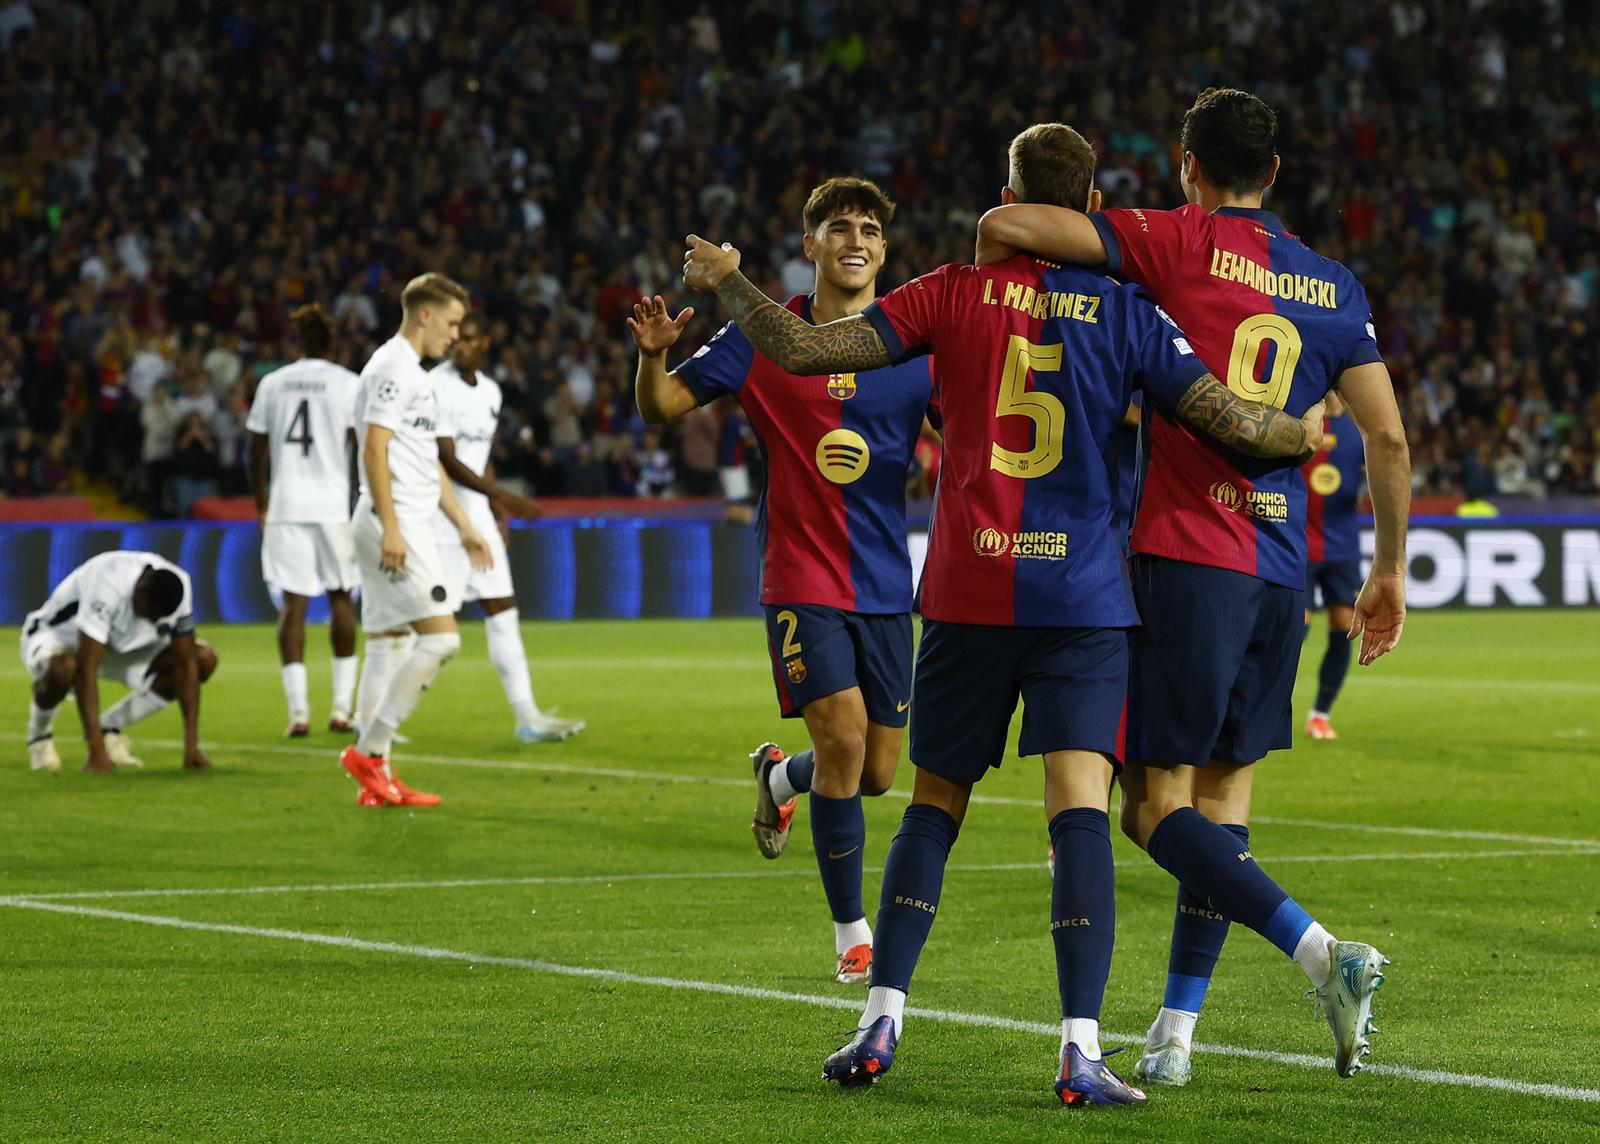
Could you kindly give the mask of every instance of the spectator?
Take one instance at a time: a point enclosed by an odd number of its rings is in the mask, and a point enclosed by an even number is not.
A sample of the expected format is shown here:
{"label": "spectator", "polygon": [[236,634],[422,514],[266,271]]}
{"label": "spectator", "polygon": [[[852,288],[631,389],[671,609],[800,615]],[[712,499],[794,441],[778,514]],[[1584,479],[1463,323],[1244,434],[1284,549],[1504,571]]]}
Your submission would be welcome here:
{"label": "spectator", "polygon": [[654,426],[645,431],[641,448],[641,466],[635,492],[641,497],[661,497],[670,495],[675,479],[675,474],[670,455],[664,447],[660,430]]}
{"label": "spectator", "polygon": [[686,495],[699,497],[714,496],[718,489],[718,474],[717,453],[719,432],[713,414],[701,407],[682,417],[677,426],[680,446],[682,487]]}
{"label": "spectator", "polygon": [[194,502],[203,497],[216,495],[217,449],[210,425],[199,411],[190,411],[181,418],[176,436],[171,467],[175,517],[188,518]]}

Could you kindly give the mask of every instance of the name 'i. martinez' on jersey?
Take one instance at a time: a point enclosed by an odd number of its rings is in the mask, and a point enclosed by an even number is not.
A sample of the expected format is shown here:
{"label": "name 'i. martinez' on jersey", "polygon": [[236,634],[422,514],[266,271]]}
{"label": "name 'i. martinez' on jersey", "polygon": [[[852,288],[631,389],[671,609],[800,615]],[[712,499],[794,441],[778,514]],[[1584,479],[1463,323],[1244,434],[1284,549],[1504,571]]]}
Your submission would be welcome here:
{"label": "name 'i. martinez' on jersey", "polygon": [[[1170,211],[1117,209],[1091,214],[1108,254],[1108,270],[1144,285],[1185,331],[1203,362],[1236,393],[1300,416],[1327,393],[1345,369],[1381,361],[1366,295],[1349,269],[1310,250],[1268,210],[1224,207],[1213,213],[1192,205]],[[1146,468],[1132,538],[1133,551],[1243,572],[1288,587],[1304,587],[1306,559],[1306,484],[1293,463],[1249,459],[1204,439],[1169,415],[1147,415],[1144,420]]]}
{"label": "name 'i. martinez' on jersey", "polygon": [[[757,534],[763,552],[761,602],[811,604],[870,614],[899,614],[912,610],[912,577],[906,537],[905,490],[908,471],[932,393],[932,364],[926,357],[868,372],[805,377],[789,374],[757,351],[731,322],[675,371],[703,406],[727,394],[735,397],[746,412],[767,461],[767,481],[758,507]],[[812,322],[811,298],[797,295],[786,308]]]}
{"label": "name 'i. martinez' on jersey", "polygon": [[945,449],[919,604],[925,618],[954,623],[1075,628],[1127,628],[1139,624],[1126,574],[1118,520],[1125,521],[1121,430],[1134,389],[1143,387],[1149,407],[1172,409],[1205,370],[1180,331],[1160,313],[1145,291],[1088,271],[1023,256],[985,267],[950,264],[914,280],[874,302],[865,312],[896,360],[928,351],[936,358],[935,399],[944,418]]}

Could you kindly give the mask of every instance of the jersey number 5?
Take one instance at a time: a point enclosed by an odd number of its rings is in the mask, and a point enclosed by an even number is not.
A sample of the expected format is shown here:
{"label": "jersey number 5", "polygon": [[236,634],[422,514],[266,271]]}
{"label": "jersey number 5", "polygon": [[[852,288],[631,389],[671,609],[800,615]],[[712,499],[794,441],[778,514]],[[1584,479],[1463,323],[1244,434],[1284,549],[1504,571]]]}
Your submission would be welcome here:
{"label": "jersey number 5", "polygon": [[[1241,397],[1281,409],[1288,400],[1295,371],[1303,349],[1302,336],[1293,323],[1279,315],[1264,312],[1245,319],[1236,329],[1229,358],[1227,387]],[[1256,365],[1264,345],[1270,341],[1274,348],[1270,370],[1265,378],[1256,380]]]}
{"label": "jersey number 5", "polygon": [[302,457],[308,457],[313,449],[313,439],[310,433],[308,400],[303,399],[298,406],[285,437],[287,443],[301,446]]}
{"label": "jersey number 5", "polygon": [[997,443],[992,443],[990,468],[1012,477],[1027,479],[1043,476],[1054,470],[1063,459],[1063,440],[1067,419],[1066,410],[1059,398],[1047,392],[1027,389],[1029,373],[1036,370],[1059,371],[1063,362],[1063,345],[1043,346],[1031,343],[1019,335],[1010,335],[995,412],[996,417],[1025,416],[1034,423],[1034,446],[1026,452],[1010,450]]}

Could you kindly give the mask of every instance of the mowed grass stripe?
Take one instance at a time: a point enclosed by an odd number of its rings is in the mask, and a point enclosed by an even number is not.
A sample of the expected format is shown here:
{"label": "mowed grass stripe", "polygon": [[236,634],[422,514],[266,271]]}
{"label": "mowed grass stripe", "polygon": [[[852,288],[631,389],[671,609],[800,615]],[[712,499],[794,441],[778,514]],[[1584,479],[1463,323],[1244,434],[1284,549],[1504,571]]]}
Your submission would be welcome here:
{"label": "mowed grass stripe", "polygon": [[[693,785],[709,785],[748,788],[753,780],[741,777],[686,774],[667,770],[651,771],[535,760],[493,759],[467,756],[414,753],[404,750],[396,756],[399,761],[460,768],[517,771]],[[1600,847],[1600,838],[1566,837],[1485,831],[1459,830],[1269,816],[1251,816],[1253,824],[1446,839],[1488,841],[1585,848]],[[329,748],[300,747],[277,744],[246,743],[229,745],[235,753],[257,753],[333,761],[337,754]],[[975,794],[972,803],[1040,809],[1040,800]],[[181,739],[142,738],[137,742],[164,749],[181,749]],[[908,802],[912,794],[906,790],[894,787],[882,796]],[[0,732],[0,740],[23,742],[27,736]]]}
{"label": "mowed grass stripe", "polygon": [[[522,958],[487,955],[449,949],[292,930],[210,922],[11,897],[0,897],[0,906],[182,930],[312,944],[386,955],[492,966],[621,984],[680,990],[854,1011],[860,1007],[861,999],[787,992],[727,983],[638,974]],[[1369,1064],[1367,1073],[1428,1084],[1503,1091],[1516,1094],[1600,1104],[1600,1090],[1388,1064]],[[926,1020],[1059,1037],[1060,1026],[978,1013],[907,1007],[906,1016]],[[1331,1060],[1314,1056],[1200,1043],[1194,1051],[1327,1071]],[[1102,1031],[1104,1040],[1142,1044],[1143,1035]]]}
{"label": "mowed grass stripe", "polygon": [[[578,885],[709,880],[754,880],[788,877],[815,877],[815,871],[808,867],[792,866],[778,869],[754,870],[655,871],[589,875],[535,875],[508,877],[204,887],[179,887],[38,892],[12,890],[11,899],[32,901],[60,901],[223,896],[243,896],[462,889],[554,885]],[[1376,862],[1403,863],[1419,861],[1466,861],[1482,859],[1600,857],[1600,847],[1577,849],[1535,849],[1345,854],[1273,855],[1267,864]],[[1044,870],[1043,862],[949,865],[946,873],[975,873]],[[1115,868],[1140,869],[1150,866],[1148,858],[1116,859]],[[867,866],[864,874],[882,874],[883,867]]]}

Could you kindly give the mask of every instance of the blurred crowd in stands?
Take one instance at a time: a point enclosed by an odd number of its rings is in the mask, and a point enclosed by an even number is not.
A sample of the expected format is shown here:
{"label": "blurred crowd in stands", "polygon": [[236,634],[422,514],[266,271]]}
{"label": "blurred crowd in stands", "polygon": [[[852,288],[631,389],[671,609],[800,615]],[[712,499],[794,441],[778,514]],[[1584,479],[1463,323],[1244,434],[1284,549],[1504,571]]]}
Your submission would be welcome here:
{"label": "blurred crowd in stands", "polygon": [[1199,89],[1222,82],[1251,88],[1279,110],[1284,168],[1268,204],[1317,249],[1350,265],[1364,281],[1411,432],[1418,492],[1596,495],[1600,398],[1600,4],[1593,0],[1419,0],[1366,4],[1225,0],[1205,5],[797,0],[556,0],[306,5],[288,0],[0,0],[0,488],[10,496],[57,492],[88,471],[151,513],[182,514],[198,495],[243,491],[244,419],[255,382],[292,356],[287,312],[316,299],[337,317],[340,359],[356,369],[396,325],[398,287],[416,272],[438,268],[469,285],[496,332],[495,373],[507,391],[496,468],[542,495],[712,494],[760,457],[738,411],[721,405],[658,432],[632,411],[633,348],[622,315],[638,296],[659,293],[699,311],[680,348],[689,352],[720,325],[713,299],[686,297],[677,282],[682,236],[690,230],[741,246],[747,273],[771,293],[806,292],[813,277],[800,249],[800,206],[811,185],[836,172],[878,179],[899,203],[882,288],[969,253],[977,215],[998,199],[1009,137],[1034,120],[1067,120],[1098,142],[1107,205],[1179,206],[1174,150],[1181,113]]}

